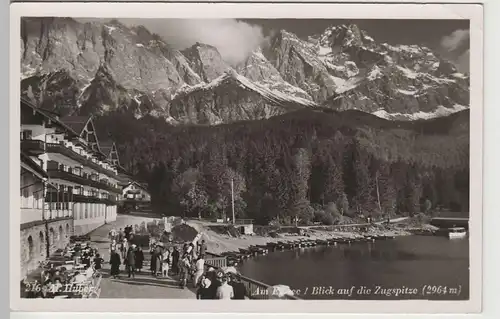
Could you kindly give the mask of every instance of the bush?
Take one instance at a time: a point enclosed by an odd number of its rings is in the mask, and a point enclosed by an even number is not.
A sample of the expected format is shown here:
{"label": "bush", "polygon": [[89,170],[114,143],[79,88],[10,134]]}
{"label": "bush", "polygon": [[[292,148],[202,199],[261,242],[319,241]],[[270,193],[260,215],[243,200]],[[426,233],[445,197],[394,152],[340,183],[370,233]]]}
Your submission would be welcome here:
{"label": "bush", "polygon": [[333,217],[340,217],[341,215],[339,210],[337,206],[334,202],[330,202],[327,206],[326,205],[325,212],[329,214]]}
{"label": "bush", "polygon": [[327,211],[321,210],[317,210],[314,214],[314,220],[321,223],[325,225],[333,225],[334,221],[334,217]]}
{"label": "bush", "polygon": [[311,222],[314,218],[314,209],[309,205],[307,205],[301,210],[298,216],[299,217],[299,221],[301,224],[305,224],[307,225],[311,223]]}

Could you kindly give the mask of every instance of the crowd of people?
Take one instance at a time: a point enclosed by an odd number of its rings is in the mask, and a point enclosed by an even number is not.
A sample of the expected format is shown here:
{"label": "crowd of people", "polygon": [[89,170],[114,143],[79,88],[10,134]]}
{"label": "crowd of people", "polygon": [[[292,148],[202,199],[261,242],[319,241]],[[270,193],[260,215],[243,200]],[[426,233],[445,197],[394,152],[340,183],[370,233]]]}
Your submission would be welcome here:
{"label": "crowd of people", "polygon": [[245,297],[247,293],[246,288],[237,274],[231,273],[225,273],[222,271],[217,271],[213,268],[210,268],[201,275],[199,282],[197,282],[197,294],[196,292],[197,299],[220,299],[225,300],[232,299],[236,300],[241,299],[246,299]]}
{"label": "crowd of people", "polygon": [[[151,243],[149,248],[151,257],[149,270],[151,275],[156,278],[172,278],[172,276],[178,276],[180,288],[184,289],[190,286],[197,291],[197,299],[245,299],[246,289],[237,274],[224,272],[205,265],[207,245],[204,239],[199,243],[184,243],[183,245],[167,244],[160,242]],[[144,253],[140,246],[133,243],[134,234],[131,225],[122,230],[110,233],[112,238],[110,250],[111,277],[118,278],[120,274],[120,265],[124,265],[129,278],[134,278],[136,273],[142,272],[144,263]]]}
{"label": "crowd of people", "polygon": [[120,265],[124,265],[129,278],[134,278],[136,273],[140,273],[142,271],[144,260],[144,253],[141,247],[133,243],[134,237],[133,227],[130,225],[123,230],[121,229],[117,232],[113,230],[110,233],[111,242],[110,247],[110,259],[109,261],[111,266],[110,275],[114,278],[118,278],[120,274]]}

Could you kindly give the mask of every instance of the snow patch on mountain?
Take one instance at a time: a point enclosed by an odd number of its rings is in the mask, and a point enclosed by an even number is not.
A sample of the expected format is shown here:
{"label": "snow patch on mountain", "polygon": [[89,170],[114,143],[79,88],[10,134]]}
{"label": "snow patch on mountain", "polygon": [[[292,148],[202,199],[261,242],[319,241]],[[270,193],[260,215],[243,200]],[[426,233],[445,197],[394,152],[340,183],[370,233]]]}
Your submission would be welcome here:
{"label": "snow patch on mountain", "polygon": [[380,68],[376,65],[375,65],[370,72],[367,77],[368,80],[374,80],[382,76],[383,74]]}
{"label": "snow patch on mountain", "polygon": [[396,90],[400,93],[401,93],[405,95],[414,95],[419,92],[417,91],[412,91],[401,89]]}
{"label": "snow patch on mountain", "polygon": [[372,113],[372,114],[377,116],[381,118],[392,120],[414,120],[429,119],[451,115],[451,114],[468,109],[468,107],[463,105],[455,104],[453,107],[449,108],[442,106],[443,105],[438,106],[436,110],[432,112],[424,112],[420,111],[415,113],[408,114],[402,113],[388,113],[386,110],[382,109]]}
{"label": "snow patch on mountain", "polygon": [[419,75],[420,74],[416,72],[407,68],[399,66],[396,66],[398,70],[399,70],[407,77],[411,79],[416,79]]}
{"label": "snow patch on mountain", "polygon": [[344,93],[351,90],[355,89],[364,79],[363,77],[354,77],[347,80],[340,86],[338,87],[337,88],[335,92],[338,94]]}
{"label": "snow patch on mountain", "polygon": [[233,77],[245,87],[252,90],[269,99],[274,100],[278,102],[285,102],[283,101],[293,102],[307,106],[316,106],[316,103],[309,100],[298,97],[285,94],[277,90],[274,90],[264,87],[252,82],[246,78],[234,72],[231,76]]}
{"label": "snow patch on mountain", "polygon": [[104,27],[107,29],[108,33],[111,33],[112,31],[116,30],[116,27],[105,25]]}

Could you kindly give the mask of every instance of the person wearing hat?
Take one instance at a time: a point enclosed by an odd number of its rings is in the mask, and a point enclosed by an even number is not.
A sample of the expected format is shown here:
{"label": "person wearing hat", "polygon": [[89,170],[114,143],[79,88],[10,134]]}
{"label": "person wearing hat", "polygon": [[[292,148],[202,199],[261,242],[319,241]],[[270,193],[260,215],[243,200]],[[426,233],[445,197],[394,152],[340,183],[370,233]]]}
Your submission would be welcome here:
{"label": "person wearing hat", "polygon": [[200,282],[198,286],[197,295],[197,299],[212,299],[211,288],[210,290],[211,283],[210,279],[209,279],[204,275],[202,275],[201,279],[200,277]]}
{"label": "person wearing hat", "polygon": [[212,270],[214,271],[209,272],[209,274],[212,274],[211,287],[210,285],[211,295],[211,299],[218,299],[217,292],[218,288],[221,286],[222,282],[222,277],[225,275],[222,273],[224,272]]}

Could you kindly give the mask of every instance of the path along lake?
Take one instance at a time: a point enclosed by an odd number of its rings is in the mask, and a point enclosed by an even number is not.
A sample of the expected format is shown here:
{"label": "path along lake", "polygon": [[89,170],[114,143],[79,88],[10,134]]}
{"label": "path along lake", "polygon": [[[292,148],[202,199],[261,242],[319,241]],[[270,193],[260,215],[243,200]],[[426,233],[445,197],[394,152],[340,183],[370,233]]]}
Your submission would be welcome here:
{"label": "path along lake", "polygon": [[357,243],[323,247],[303,248],[288,251],[274,252],[245,261],[238,267],[242,274],[270,285],[288,285],[301,299],[343,299],[366,300],[417,299],[448,300],[469,300],[469,238],[451,240],[445,237],[431,236],[405,236],[394,239],[384,240],[373,243]]}

